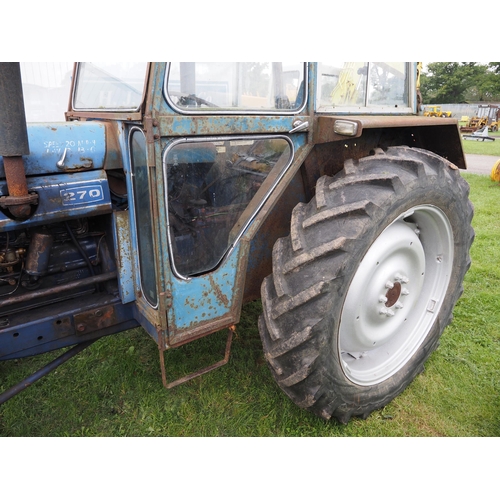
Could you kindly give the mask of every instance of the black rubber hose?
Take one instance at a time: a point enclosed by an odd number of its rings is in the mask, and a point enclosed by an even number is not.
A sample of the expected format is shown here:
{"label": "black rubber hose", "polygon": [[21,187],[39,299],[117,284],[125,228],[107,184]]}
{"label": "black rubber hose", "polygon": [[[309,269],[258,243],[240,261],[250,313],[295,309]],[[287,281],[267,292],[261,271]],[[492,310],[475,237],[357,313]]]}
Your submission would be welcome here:
{"label": "black rubber hose", "polygon": [[67,221],[65,224],[67,231],[71,238],[73,242],[85,260],[88,266],[92,276],[96,275],[95,274],[92,264],[89,258],[82,247],[73,233]]}
{"label": "black rubber hose", "polygon": [[[73,242],[79,251],[86,262],[88,266],[91,276],[95,276],[95,272],[92,264],[89,258],[82,247],[73,233],[67,221],[66,220],[65,224],[67,231],[71,238]],[[101,291],[101,288],[99,284],[96,284],[96,286],[95,290],[97,293]]]}

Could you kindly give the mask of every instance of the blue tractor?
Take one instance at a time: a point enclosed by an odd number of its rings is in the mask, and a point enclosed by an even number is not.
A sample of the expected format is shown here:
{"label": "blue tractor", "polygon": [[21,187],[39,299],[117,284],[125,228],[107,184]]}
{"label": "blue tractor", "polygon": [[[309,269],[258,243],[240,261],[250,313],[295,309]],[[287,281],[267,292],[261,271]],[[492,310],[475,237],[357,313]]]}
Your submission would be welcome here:
{"label": "blue tractor", "polygon": [[[0,361],[30,356],[65,347],[70,348],[43,369],[0,395],[0,404],[100,338],[140,325],[158,345],[164,385],[169,388],[224,364],[228,360],[233,332],[244,303],[260,299],[264,308],[258,324],[265,358],[278,385],[297,404],[322,418],[348,422],[351,417],[365,417],[397,396],[417,375],[436,346],[462,290],[463,278],[470,264],[469,251],[474,236],[468,186],[458,171],[466,168],[457,121],[418,116],[417,63],[250,63],[78,63],[74,65],[69,103],[63,122],[26,123],[19,63],[0,63]],[[224,360],[179,380],[167,380],[163,352],[227,328],[229,332]]]}

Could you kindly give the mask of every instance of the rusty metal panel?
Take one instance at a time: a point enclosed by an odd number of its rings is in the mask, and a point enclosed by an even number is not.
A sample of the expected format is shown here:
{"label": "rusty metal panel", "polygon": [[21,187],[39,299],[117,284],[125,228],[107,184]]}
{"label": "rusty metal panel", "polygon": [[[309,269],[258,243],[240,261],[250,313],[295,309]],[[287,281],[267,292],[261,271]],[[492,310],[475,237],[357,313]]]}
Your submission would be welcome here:
{"label": "rusty metal panel", "polygon": [[[454,119],[444,119],[436,120],[432,118],[420,116],[374,116],[348,115],[326,116],[322,115],[317,117],[315,121],[313,140],[314,144],[350,139],[353,137],[360,137],[364,129],[372,129],[376,128],[385,129],[409,127],[428,127],[437,126],[445,124],[456,126],[458,122]],[[339,135],[334,132],[334,125],[337,120],[354,122],[358,125],[356,135],[352,136]]]}
{"label": "rusty metal panel", "polygon": [[77,335],[86,334],[100,330],[112,326],[121,322],[122,320],[116,314],[114,306],[109,305],[107,306],[99,307],[93,310],[77,314],[74,315],[73,320],[75,329]]}
{"label": "rusty metal panel", "polygon": [[[466,165],[457,120],[452,118],[439,118],[416,116],[381,116],[340,115],[336,116],[321,116],[316,118],[313,136],[313,141],[317,150],[323,146],[330,150],[330,157],[333,153],[329,145],[338,145],[338,149],[335,154],[337,162],[343,165],[343,161],[348,158],[358,159],[369,154],[374,147],[386,147],[398,145],[405,145],[429,150],[447,159],[461,169],[465,169]],[[334,133],[334,125],[337,120],[345,120],[354,122],[358,125],[356,135],[351,137]]]}
{"label": "rusty metal panel", "polygon": [[279,198],[276,204],[267,217],[251,241],[248,266],[246,274],[244,298],[244,302],[260,298],[260,290],[263,279],[268,275],[272,273],[272,251],[275,241],[279,238],[287,235],[290,231],[290,221],[293,208],[300,202],[304,202],[308,201],[304,188],[301,172],[298,171],[288,186],[286,190]]}

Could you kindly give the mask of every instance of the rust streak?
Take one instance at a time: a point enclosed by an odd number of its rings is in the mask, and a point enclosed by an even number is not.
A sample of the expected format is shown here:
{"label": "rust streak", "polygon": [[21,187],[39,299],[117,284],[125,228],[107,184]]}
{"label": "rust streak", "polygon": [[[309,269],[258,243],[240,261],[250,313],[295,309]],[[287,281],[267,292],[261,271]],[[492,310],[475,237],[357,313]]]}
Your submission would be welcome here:
{"label": "rust streak", "polygon": [[222,292],[220,288],[215,281],[214,281],[212,276],[209,276],[209,280],[213,291],[216,297],[220,303],[222,303],[227,309],[229,306],[229,301],[227,297]]}

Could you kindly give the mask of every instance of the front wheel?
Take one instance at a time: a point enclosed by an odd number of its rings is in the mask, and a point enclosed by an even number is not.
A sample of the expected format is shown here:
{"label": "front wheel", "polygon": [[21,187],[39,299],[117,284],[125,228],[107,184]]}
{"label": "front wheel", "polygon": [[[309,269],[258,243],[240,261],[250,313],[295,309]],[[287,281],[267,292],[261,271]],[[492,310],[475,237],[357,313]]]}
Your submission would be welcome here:
{"label": "front wheel", "polygon": [[326,419],[333,417],[345,423],[353,416],[367,417],[372,411],[385,405],[400,393],[423,368],[424,362],[436,347],[441,333],[451,319],[452,310],[461,293],[463,278],[470,264],[469,250],[474,234],[470,224],[473,210],[468,198],[468,186],[452,164],[430,152],[406,147],[395,147],[355,162],[348,160],[343,171],[333,178],[323,177],[318,182],[315,196],[309,204],[300,204],[293,210],[290,236],[277,240],[273,252],[273,274],[265,279],[262,286],[263,314],[258,323],[266,358],[277,383],[294,402]]}

